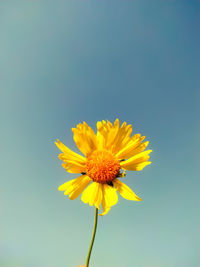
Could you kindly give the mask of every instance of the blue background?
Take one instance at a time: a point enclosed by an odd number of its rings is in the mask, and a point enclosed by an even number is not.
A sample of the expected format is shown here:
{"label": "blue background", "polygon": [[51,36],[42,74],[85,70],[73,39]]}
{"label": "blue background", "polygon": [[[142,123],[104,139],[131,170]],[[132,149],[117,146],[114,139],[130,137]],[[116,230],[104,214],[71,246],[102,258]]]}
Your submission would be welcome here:
{"label": "blue background", "polygon": [[140,172],[128,172],[125,182],[144,200],[139,203],[128,201],[121,198],[118,204],[112,208],[109,214],[99,219],[98,229],[90,267],[200,267],[199,248],[200,241],[199,220],[199,124],[199,49],[200,39],[199,28],[200,2],[193,0],[162,1],[156,0],[108,0],[10,1],[0,1],[0,60],[1,92],[0,105],[1,127],[0,136],[1,154],[0,219],[1,248],[0,267],[74,267],[85,262],[93,227],[94,209],[82,203],[79,199],[71,201],[57,190],[58,186],[76,175],[66,173],[57,157],[59,152],[53,141],[58,138],[71,148],[78,152],[73,142],[71,128],[84,120],[94,128],[97,120],[108,119],[113,122],[116,118],[133,124],[134,133],[146,135],[153,150],[151,157],[152,164]]}

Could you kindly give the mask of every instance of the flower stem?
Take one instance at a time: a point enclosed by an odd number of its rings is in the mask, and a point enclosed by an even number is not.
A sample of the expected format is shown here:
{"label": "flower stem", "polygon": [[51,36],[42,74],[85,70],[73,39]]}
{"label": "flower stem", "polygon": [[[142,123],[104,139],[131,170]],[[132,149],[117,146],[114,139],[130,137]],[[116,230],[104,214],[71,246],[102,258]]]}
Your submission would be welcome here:
{"label": "flower stem", "polygon": [[93,246],[96,233],[97,226],[98,216],[98,210],[96,207],[95,212],[95,214],[94,227],[91,241],[89,249],[87,258],[86,263],[86,267],[89,267],[89,263],[92,250]]}

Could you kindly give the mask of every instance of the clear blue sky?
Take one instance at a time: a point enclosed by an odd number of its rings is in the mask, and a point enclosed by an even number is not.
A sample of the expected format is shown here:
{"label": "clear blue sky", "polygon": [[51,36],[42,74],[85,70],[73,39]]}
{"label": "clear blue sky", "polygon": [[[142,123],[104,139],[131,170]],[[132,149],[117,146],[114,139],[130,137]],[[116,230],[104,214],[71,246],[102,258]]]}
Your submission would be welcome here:
{"label": "clear blue sky", "polygon": [[56,189],[59,185],[76,176],[65,172],[57,157],[59,152],[54,142],[58,137],[71,148],[77,150],[73,142],[71,128],[84,120],[94,127],[97,120],[119,118],[121,122],[126,121],[134,125],[134,132],[144,134],[150,142],[152,164],[139,173],[132,172],[127,173],[126,182],[144,201],[137,203],[127,201],[121,198],[117,206],[113,207],[109,214],[99,219],[98,231],[90,267],[200,267],[199,249],[200,239],[199,224],[200,220],[199,211],[199,103],[200,35],[199,26],[200,2],[196,0],[165,1],[153,0],[105,0],[15,1],[9,0],[0,2],[0,95],[1,128],[0,133],[1,166],[0,191],[1,215],[0,226],[1,244],[0,267],[75,267],[80,264],[84,264],[91,236],[93,224],[94,210],[79,200],[71,201]]}

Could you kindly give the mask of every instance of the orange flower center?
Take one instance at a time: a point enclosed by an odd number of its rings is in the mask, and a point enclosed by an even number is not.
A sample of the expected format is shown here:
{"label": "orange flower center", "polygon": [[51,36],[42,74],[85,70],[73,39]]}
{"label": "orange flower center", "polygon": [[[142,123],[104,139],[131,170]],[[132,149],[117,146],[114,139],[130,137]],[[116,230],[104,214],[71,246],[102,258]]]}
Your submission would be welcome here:
{"label": "orange flower center", "polygon": [[96,150],[87,158],[86,167],[86,174],[96,182],[101,183],[110,183],[118,176],[120,169],[120,165],[118,160],[109,152],[105,150],[99,151],[101,150]]}

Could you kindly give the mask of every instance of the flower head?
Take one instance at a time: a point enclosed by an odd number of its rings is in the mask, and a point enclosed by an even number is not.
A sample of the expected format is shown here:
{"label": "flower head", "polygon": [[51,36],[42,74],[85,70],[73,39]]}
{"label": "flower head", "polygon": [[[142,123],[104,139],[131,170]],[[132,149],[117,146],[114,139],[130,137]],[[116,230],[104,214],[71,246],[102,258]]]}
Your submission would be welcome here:
{"label": "flower head", "polygon": [[57,139],[56,146],[63,152],[58,157],[64,162],[62,165],[66,170],[68,172],[81,174],[78,178],[69,181],[58,187],[60,191],[65,191],[64,195],[69,195],[70,200],[76,199],[82,192],[81,200],[85,203],[89,203],[90,206],[94,206],[99,209],[102,203],[103,213],[100,215],[105,215],[110,209],[114,205],[118,202],[117,190],[121,196],[128,200],[141,201],[141,200],[129,187],[118,179],[125,176],[125,170],[139,171],[152,162],[148,161],[149,157],[149,153],[153,150],[148,150],[144,151],[148,145],[148,141],[144,142],[145,137],[138,134],[131,136],[132,132],[132,125],[127,125],[125,121],[120,127],[118,118],[113,124],[108,121],[97,122],[97,134],[84,122],[77,125],[77,128],[73,128],[74,140],[77,146],[84,156],[77,154],[68,148]]}

